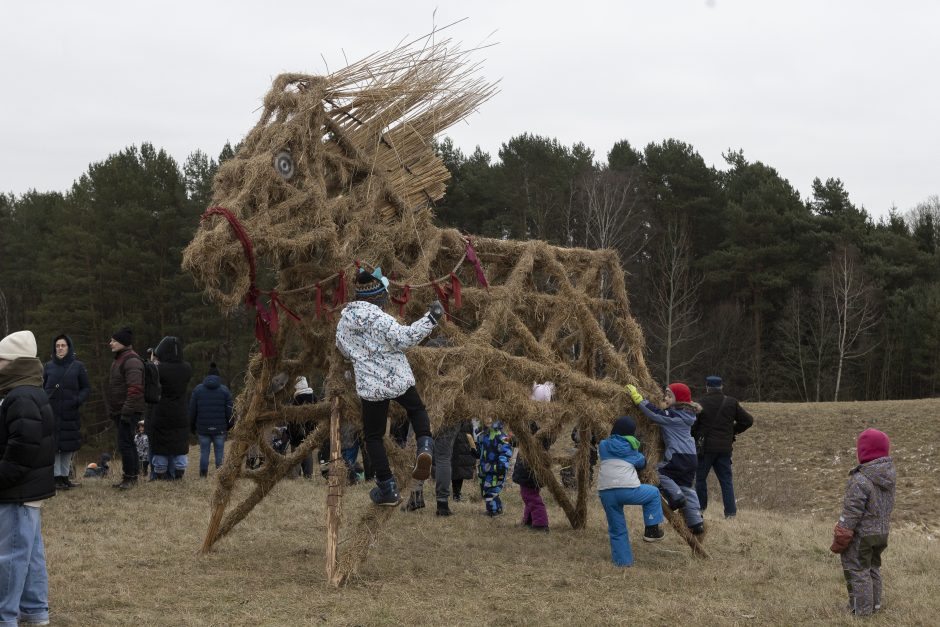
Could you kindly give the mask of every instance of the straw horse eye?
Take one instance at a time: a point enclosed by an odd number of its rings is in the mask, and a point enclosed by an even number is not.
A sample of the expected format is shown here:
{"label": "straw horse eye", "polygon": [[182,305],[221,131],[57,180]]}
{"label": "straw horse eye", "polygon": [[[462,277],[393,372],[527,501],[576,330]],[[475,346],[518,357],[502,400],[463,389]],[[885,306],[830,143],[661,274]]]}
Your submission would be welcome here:
{"label": "straw horse eye", "polygon": [[279,175],[285,180],[290,180],[294,173],[294,163],[290,152],[286,150],[282,150],[275,155],[273,163],[275,169]]}

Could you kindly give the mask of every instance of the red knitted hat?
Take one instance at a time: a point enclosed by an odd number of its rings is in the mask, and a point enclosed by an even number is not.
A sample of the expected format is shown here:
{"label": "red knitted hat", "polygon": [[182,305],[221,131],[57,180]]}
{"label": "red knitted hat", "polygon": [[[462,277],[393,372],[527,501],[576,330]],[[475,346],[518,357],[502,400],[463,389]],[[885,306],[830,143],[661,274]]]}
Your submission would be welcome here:
{"label": "red knitted hat", "polygon": [[859,435],[857,445],[857,455],[859,463],[865,463],[872,460],[888,456],[890,443],[888,436],[884,433],[875,429],[867,429]]}
{"label": "red knitted hat", "polygon": [[677,402],[684,403],[691,403],[692,401],[690,389],[686,384],[680,383],[671,383],[668,387],[672,392]]}

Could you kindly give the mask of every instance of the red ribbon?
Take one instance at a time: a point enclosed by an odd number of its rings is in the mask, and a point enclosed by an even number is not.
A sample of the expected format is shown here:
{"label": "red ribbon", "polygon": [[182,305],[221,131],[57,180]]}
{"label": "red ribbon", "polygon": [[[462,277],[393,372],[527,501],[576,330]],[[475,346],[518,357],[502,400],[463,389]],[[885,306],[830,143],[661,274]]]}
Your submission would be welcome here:
{"label": "red ribbon", "polygon": [[333,307],[336,307],[347,302],[347,290],[345,272],[346,271],[341,269],[338,274],[336,289],[334,290],[333,301]]}
{"label": "red ribbon", "polygon": [[473,247],[471,238],[467,237],[466,240],[466,258],[473,264],[477,280],[478,280],[479,284],[488,289],[488,285],[481,262],[479,260]]}
{"label": "red ribbon", "polygon": [[450,277],[451,283],[450,288],[450,292],[454,300],[454,310],[462,308],[461,282],[455,273],[451,272]]}
{"label": "red ribbon", "polygon": [[392,301],[399,305],[399,315],[403,317],[404,315],[404,311],[406,304],[410,301],[411,286],[406,284],[403,288],[401,297],[391,296]]}
{"label": "red ribbon", "polygon": [[246,230],[231,210],[220,206],[215,206],[207,209],[201,217],[201,221],[207,221],[212,215],[220,215],[226,218],[241,244],[249,266],[249,287],[245,297],[245,303],[248,308],[255,310],[255,336],[261,346],[261,353],[264,358],[275,357],[277,352],[272,335],[277,332],[279,324],[278,307],[298,322],[300,318],[279,300],[277,292],[273,290],[268,293],[270,300],[270,311],[261,300],[261,293],[256,286],[256,268],[252,242]]}
{"label": "red ribbon", "polygon": [[449,300],[447,295],[443,289],[436,282],[432,281],[431,283],[438,297],[438,299],[441,303],[444,309],[446,319],[451,320],[450,313]]}

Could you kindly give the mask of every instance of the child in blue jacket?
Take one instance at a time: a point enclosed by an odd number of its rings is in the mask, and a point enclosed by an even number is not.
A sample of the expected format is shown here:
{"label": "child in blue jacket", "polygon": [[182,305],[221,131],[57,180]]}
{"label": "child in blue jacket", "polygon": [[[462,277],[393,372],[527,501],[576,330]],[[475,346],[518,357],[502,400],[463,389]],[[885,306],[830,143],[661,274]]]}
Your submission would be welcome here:
{"label": "child in blue jacket", "polygon": [[485,501],[487,516],[497,516],[503,513],[502,503],[499,495],[503,488],[510,461],[513,453],[509,436],[506,432],[501,421],[495,421],[491,418],[486,418],[476,441],[479,454],[479,467],[478,474],[482,495]]}
{"label": "child in blue jacket", "polygon": [[694,484],[698,460],[694,441],[691,435],[691,428],[701,407],[692,401],[688,386],[681,383],[672,383],[666,389],[666,409],[660,409],[644,399],[635,386],[627,384],[626,389],[634,403],[651,421],[659,425],[665,448],[663,461],[657,466],[661,491],[671,510],[682,509],[686,523],[694,535],[704,534],[703,517]]}
{"label": "child in blue jacket", "polygon": [[646,459],[639,451],[640,443],[634,436],[636,429],[635,421],[630,416],[621,416],[614,424],[610,437],[600,442],[599,447],[600,468],[598,479],[599,496],[607,517],[612,559],[615,565],[624,567],[633,565],[633,557],[623,509],[624,505],[642,505],[645,526],[644,541],[651,542],[661,541],[664,535],[660,526],[663,516],[659,492],[655,486],[640,483],[637,470],[645,467]]}

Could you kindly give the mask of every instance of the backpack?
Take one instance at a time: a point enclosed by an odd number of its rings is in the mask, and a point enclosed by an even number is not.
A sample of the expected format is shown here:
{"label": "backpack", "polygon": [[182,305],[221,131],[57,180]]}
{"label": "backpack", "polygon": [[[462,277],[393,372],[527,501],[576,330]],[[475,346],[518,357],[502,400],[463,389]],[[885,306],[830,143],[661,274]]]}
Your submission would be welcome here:
{"label": "backpack", "polygon": [[144,376],[144,399],[147,404],[156,404],[160,401],[162,390],[160,380],[159,371],[157,365],[149,360],[142,360]]}

